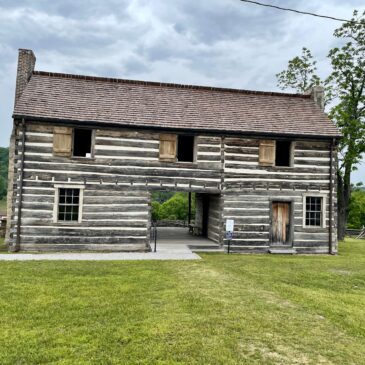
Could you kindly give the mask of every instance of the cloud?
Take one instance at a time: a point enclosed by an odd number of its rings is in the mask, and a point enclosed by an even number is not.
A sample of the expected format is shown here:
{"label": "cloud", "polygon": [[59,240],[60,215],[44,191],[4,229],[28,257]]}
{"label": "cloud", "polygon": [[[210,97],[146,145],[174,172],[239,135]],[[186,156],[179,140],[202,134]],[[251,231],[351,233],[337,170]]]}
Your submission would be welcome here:
{"label": "cloud", "polygon": [[[332,36],[333,30],[340,24],[332,21],[284,12],[244,3],[238,0],[178,0],[171,2],[163,0],[90,0],[86,2],[70,0],[22,0],[18,1],[0,0],[0,77],[0,117],[4,132],[0,137],[0,145],[7,145],[10,132],[18,48],[31,48],[36,52],[38,70],[160,81],[266,90],[277,90],[275,73],[284,69],[288,60],[300,53],[302,46],[310,48],[317,59],[320,73],[325,76],[330,70],[326,55],[336,41]],[[354,8],[365,8],[360,0],[345,1],[329,0],[320,2],[313,0],[300,0],[295,2],[295,8],[341,17],[350,18]],[[293,2],[288,0],[271,0],[270,3],[293,8]]]}

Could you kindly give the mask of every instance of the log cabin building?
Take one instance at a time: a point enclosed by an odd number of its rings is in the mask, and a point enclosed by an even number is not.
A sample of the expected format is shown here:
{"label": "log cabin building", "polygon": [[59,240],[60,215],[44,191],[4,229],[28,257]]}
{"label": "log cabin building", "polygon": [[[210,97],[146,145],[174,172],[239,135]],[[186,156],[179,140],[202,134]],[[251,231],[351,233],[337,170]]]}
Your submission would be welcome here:
{"label": "log cabin building", "polygon": [[323,90],[316,86],[307,94],[290,94],[127,80],[34,71],[35,57],[32,51],[20,49],[19,53],[13,128],[10,146],[7,242],[10,251],[58,250],[150,251],[151,193],[157,190],[194,192],[196,196],[196,214],[195,225],[198,232],[224,247],[227,243],[225,232],[225,219],[234,219],[234,232],[230,250],[237,252],[275,252],[279,250],[290,250],[294,253],[337,253],[336,212],[336,177],[337,159],[336,148],[339,132],[323,111]]}

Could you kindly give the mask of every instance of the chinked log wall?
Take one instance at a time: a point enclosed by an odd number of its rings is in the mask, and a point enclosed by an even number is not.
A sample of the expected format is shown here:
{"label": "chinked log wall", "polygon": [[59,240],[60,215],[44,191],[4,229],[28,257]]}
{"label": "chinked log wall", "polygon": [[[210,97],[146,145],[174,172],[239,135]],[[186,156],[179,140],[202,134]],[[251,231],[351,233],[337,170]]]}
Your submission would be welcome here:
{"label": "chinked log wall", "polygon": [[[258,162],[259,140],[236,138],[225,138],[225,155],[224,178],[225,183],[223,219],[231,218],[235,219],[235,233],[232,242],[232,250],[250,252],[264,252],[269,249],[271,229],[270,206],[270,201],[289,201],[294,204],[293,227],[293,245],[298,253],[329,253],[329,192],[330,170],[330,146],[328,142],[296,141],[293,150],[293,167],[276,167],[260,166]],[[303,227],[303,196],[306,194],[315,196],[320,195],[324,197],[326,202],[326,227]],[[334,253],[337,249],[336,232],[334,228],[333,235]],[[333,192],[334,206],[337,204],[335,191]],[[332,217],[332,225],[335,226],[336,216]],[[333,171],[336,171],[336,161],[333,161]]]}
{"label": "chinked log wall", "polygon": [[[53,126],[32,123],[26,125],[25,155],[21,229],[21,249],[94,249],[143,250],[148,247],[150,219],[150,191],[157,190],[191,191],[214,194],[222,194],[221,197],[212,195],[208,225],[208,235],[215,240],[223,243],[224,222],[226,218],[235,218],[235,233],[232,250],[267,252],[270,240],[270,199],[292,199],[294,206],[294,245],[299,252],[328,252],[328,197],[326,210],[327,221],[326,228],[303,228],[303,193],[321,193],[329,196],[329,144],[325,142],[311,142],[297,141],[294,145],[294,168],[258,166],[259,141],[254,139],[208,136],[199,136],[197,140],[197,163],[165,163],[159,161],[159,133],[103,129],[95,130],[94,159],[73,159],[52,156]],[[85,185],[82,223],[63,225],[53,222],[53,208],[55,201],[55,184]],[[19,191],[17,180],[20,159],[21,143],[18,135],[15,157],[14,201]],[[14,244],[17,209],[19,202],[15,201],[11,223],[12,237],[9,242]],[[333,238],[336,245],[335,232]]]}
{"label": "chinked log wall", "polygon": [[[220,146],[221,138],[200,136],[197,140],[197,163],[181,163],[173,164],[159,161],[159,134],[155,133],[118,130],[96,129],[95,134],[94,159],[88,159],[53,156],[53,126],[32,123],[26,125],[24,175],[21,222],[21,250],[81,249],[106,250],[148,250],[150,219],[150,199],[151,190],[168,190],[213,193],[220,193],[222,169]],[[61,184],[84,187],[82,223],[53,223],[53,213],[55,201],[55,184]],[[15,156],[15,188],[11,227],[11,237],[8,243],[15,244],[19,190],[18,178],[22,146],[21,141],[21,134],[18,134]]]}
{"label": "chinked log wall", "polygon": [[221,218],[222,214],[221,215],[222,209],[222,199],[220,195],[209,195],[208,222],[208,229],[207,234],[208,238],[216,242],[222,242],[223,236],[223,232],[224,226]]}

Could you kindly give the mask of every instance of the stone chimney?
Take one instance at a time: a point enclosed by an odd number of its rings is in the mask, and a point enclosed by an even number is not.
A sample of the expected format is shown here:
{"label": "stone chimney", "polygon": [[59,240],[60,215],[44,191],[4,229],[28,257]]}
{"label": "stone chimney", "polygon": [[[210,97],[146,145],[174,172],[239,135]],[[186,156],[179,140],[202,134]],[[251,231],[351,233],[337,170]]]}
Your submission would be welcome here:
{"label": "stone chimney", "polygon": [[23,49],[19,49],[18,58],[17,74],[16,81],[15,104],[20,97],[24,90],[31,76],[35,66],[36,58],[32,50]]}
{"label": "stone chimney", "polygon": [[314,101],[321,109],[322,110],[324,110],[324,87],[319,85],[315,85],[306,91],[305,94],[309,94]]}

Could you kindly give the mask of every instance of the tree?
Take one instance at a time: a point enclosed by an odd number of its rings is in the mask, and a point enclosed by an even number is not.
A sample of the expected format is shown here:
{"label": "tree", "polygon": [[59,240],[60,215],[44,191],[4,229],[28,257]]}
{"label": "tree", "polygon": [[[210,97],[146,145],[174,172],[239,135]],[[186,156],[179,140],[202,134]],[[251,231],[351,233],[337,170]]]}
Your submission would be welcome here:
{"label": "tree", "polygon": [[7,191],[7,185],[8,165],[8,148],[4,148],[0,147],[0,199],[2,199],[6,197]]}
{"label": "tree", "polygon": [[307,49],[298,62],[293,62],[296,58],[289,62],[288,69],[278,74],[278,86],[284,89],[290,87],[294,88],[299,92],[303,92],[306,85],[310,86],[314,81],[325,86],[325,100],[335,103],[329,112],[329,116],[340,130],[343,136],[339,144],[339,166],[337,175],[338,187],[338,235],[340,240],[344,238],[348,217],[351,192],[351,172],[355,170],[356,166],[365,150],[365,19],[365,11],[360,18],[355,10],[352,19],[334,31],[334,37],[348,41],[341,47],[337,47],[330,50],[328,55],[332,68],[330,75],[322,82],[315,73],[316,69],[310,53]]}
{"label": "tree", "polygon": [[333,94],[338,100],[337,105],[332,108],[329,114],[330,118],[336,123],[342,133],[343,137],[340,141],[339,149],[340,151],[340,165],[338,171],[338,213],[339,219],[338,223],[339,237],[343,239],[345,232],[348,217],[351,192],[351,172],[356,169],[356,164],[361,160],[361,156],[365,151],[365,53],[365,19],[359,20],[355,19],[358,13],[355,10],[353,20],[357,20],[359,23],[351,22],[345,23],[334,32],[335,37],[349,40],[345,45],[340,48],[334,48],[329,52],[329,56],[333,70],[328,79],[328,83],[332,86]]}
{"label": "tree", "polygon": [[352,192],[349,207],[348,228],[359,229],[365,226],[365,190],[355,188]]}
{"label": "tree", "polygon": [[160,219],[160,210],[161,204],[157,201],[152,201],[151,206],[151,212],[152,220],[155,221]]}
{"label": "tree", "polygon": [[[152,201],[152,219],[157,220],[188,220],[188,193],[176,192],[178,193],[172,193],[172,196],[161,204],[157,201]],[[194,193],[192,199],[192,218],[194,217],[195,211],[195,204]],[[160,198],[160,195],[156,194],[152,197],[156,198]]]}
{"label": "tree", "polygon": [[171,191],[157,191],[152,193],[152,200],[160,203],[161,204],[163,203],[172,197],[175,193]]}
{"label": "tree", "polygon": [[302,55],[295,57],[288,62],[288,66],[287,70],[282,71],[276,75],[278,82],[279,87],[285,89],[289,88],[294,89],[299,92],[304,92],[310,88],[315,85],[319,85],[321,81],[319,77],[315,72],[317,70],[316,65],[316,61],[314,60],[310,50],[304,46],[302,49]]}

